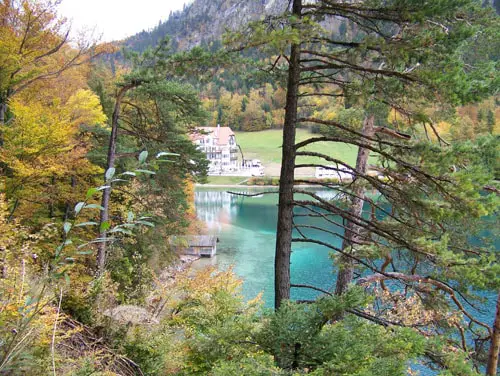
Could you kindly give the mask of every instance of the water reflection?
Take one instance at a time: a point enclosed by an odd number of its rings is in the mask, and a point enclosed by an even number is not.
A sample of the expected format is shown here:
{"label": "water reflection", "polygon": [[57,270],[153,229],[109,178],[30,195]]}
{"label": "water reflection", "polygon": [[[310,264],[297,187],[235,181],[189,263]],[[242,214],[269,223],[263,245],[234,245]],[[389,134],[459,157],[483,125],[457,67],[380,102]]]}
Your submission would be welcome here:
{"label": "water reflection", "polygon": [[[210,232],[217,234],[220,240],[217,255],[214,259],[204,259],[197,265],[215,264],[222,269],[233,264],[235,273],[244,280],[243,291],[245,297],[252,298],[260,292],[264,292],[264,298],[268,306],[272,305],[274,298],[273,288],[274,274],[274,256],[277,213],[277,194],[259,195],[255,197],[247,197],[229,194],[224,190],[205,190],[199,189],[195,194],[196,209],[198,218],[206,223]],[[327,248],[318,245],[301,243],[294,245],[293,249],[291,270],[293,283],[308,283],[327,288],[331,288],[333,284],[332,265]],[[313,291],[292,289],[292,299],[312,299],[318,294]],[[335,192],[329,191],[316,191],[318,195],[325,199],[337,198]],[[238,191],[253,194],[263,191],[256,189]],[[298,221],[312,223],[316,219],[304,218]],[[338,245],[338,239],[327,239]]]}
{"label": "water reflection", "polygon": [[[246,197],[229,194],[225,189],[212,189],[208,190],[198,189],[195,194],[196,209],[198,218],[206,223],[210,231],[218,235],[220,240],[217,256],[212,259],[201,259],[197,267],[213,264],[224,269],[232,265],[236,274],[244,280],[243,289],[244,296],[249,299],[254,297],[260,292],[264,292],[263,297],[268,307],[272,306],[274,299],[273,285],[274,277],[274,262],[275,236],[277,216],[277,195],[260,195],[256,197]],[[292,283],[313,285],[328,290],[332,290],[335,280],[334,270],[329,249],[319,245],[302,243],[293,245],[291,268]],[[301,223],[326,227],[329,231],[343,234],[341,227],[332,223],[327,224],[318,218],[299,215],[307,213],[302,209],[298,209],[296,223]],[[482,295],[487,299],[483,306],[483,311],[475,314],[483,321],[492,322],[494,313],[496,294],[486,293]],[[341,246],[340,237],[310,229],[303,231],[317,239],[328,242],[337,247]],[[291,299],[313,299],[319,294],[309,290],[292,289]],[[325,200],[336,200],[344,198],[333,190],[316,190],[315,194]],[[435,374],[425,368],[419,368],[423,375]],[[246,193],[258,193],[259,189],[239,190]],[[372,212],[367,204],[365,209],[367,216]],[[333,221],[339,221],[339,217],[329,217]],[[384,214],[377,212],[377,216]]]}
{"label": "water reflection", "polygon": [[210,231],[219,232],[224,224],[231,224],[232,220],[236,217],[238,210],[237,202],[239,198],[238,196],[230,194],[225,191],[195,191],[195,205],[197,213],[197,217],[206,224]]}

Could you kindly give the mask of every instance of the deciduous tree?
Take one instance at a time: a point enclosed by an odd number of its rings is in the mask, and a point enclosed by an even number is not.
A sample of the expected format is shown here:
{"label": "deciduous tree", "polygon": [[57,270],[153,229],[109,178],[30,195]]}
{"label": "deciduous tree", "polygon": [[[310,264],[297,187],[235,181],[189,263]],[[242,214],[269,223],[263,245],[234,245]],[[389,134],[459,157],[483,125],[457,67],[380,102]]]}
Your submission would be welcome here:
{"label": "deciduous tree", "polygon": [[89,59],[110,50],[109,46],[103,45],[98,47],[93,42],[86,40],[75,40],[70,46],[70,29],[64,19],[57,17],[57,2],[46,0],[35,1],[31,0],[7,0],[0,3],[0,49],[1,53],[0,64],[0,123],[3,127],[8,115],[9,102],[14,96],[38,82],[56,78],[66,71],[77,66],[88,63]]}
{"label": "deciduous tree", "polygon": [[[200,123],[205,117],[195,91],[190,86],[182,84],[175,79],[176,74],[182,75],[186,70],[183,66],[188,60],[196,64],[197,59],[204,60],[203,54],[196,49],[187,56],[171,56],[169,52],[168,41],[164,40],[153,50],[147,50],[142,55],[131,54],[132,70],[121,77],[117,84],[117,91],[114,98],[114,108],[111,120],[111,131],[107,153],[105,184],[101,205],[100,229],[97,260],[98,273],[103,273],[106,262],[106,242],[110,216],[109,212],[111,196],[111,188],[108,183],[113,180],[118,166],[117,159],[121,156],[141,156],[141,149],[147,149],[152,152],[167,152],[180,154],[176,164],[178,172],[183,171],[177,176],[181,180],[191,174],[199,174],[203,176],[207,163],[188,138],[187,133]],[[133,140],[132,145],[139,149],[120,155],[118,147],[118,138],[120,134]],[[163,183],[176,181],[173,176],[164,176]],[[157,184],[162,179],[162,175],[158,173]],[[155,174],[151,170],[145,174]],[[156,185],[157,190],[162,189]],[[168,210],[168,205],[163,209]]]}

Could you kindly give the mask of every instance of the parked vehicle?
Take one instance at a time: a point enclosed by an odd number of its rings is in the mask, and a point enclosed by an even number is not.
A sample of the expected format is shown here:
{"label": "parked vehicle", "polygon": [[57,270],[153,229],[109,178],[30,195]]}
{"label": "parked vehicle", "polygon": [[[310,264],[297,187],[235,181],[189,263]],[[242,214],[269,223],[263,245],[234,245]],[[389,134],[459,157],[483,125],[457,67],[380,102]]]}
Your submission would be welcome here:
{"label": "parked vehicle", "polygon": [[315,178],[320,179],[337,179],[341,180],[346,179],[352,179],[354,175],[352,170],[344,166],[329,165],[329,166],[320,167],[316,167]]}

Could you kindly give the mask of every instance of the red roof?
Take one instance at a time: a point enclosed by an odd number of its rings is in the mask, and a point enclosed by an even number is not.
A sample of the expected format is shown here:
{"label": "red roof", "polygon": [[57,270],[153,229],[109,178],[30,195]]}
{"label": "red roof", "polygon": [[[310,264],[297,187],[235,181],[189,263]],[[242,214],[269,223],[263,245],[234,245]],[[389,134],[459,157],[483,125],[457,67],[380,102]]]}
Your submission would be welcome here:
{"label": "red roof", "polygon": [[195,141],[200,139],[208,135],[218,139],[218,145],[228,145],[230,136],[234,136],[234,132],[228,127],[197,127],[195,133],[190,135],[191,140]]}

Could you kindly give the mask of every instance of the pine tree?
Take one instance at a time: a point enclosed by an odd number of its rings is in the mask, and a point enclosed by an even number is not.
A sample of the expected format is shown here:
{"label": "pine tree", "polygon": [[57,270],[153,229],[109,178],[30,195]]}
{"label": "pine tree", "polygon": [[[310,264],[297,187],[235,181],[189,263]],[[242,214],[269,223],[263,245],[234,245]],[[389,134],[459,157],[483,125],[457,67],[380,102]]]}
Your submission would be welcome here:
{"label": "pine tree", "polygon": [[[474,317],[457,300],[461,293],[470,297],[470,285],[497,289],[499,281],[494,276],[498,259],[490,262],[488,251],[480,247],[471,255],[466,235],[457,230],[466,226],[472,234],[481,217],[496,212],[496,195],[483,196],[478,193],[491,180],[492,174],[482,163],[480,155],[491,151],[495,141],[490,138],[484,150],[470,143],[448,147],[424,109],[432,102],[443,107],[482,98],[494,88],[497,76],[492,67],[476,62],[472,75],[461,59],[460,52],[474,36],[479,25],[488,27],[497,22],[488,11],[482,12],[475,2],[448,1],[430,4],[418,1],[368,2],[344,2],[322,1],[305,3],[294,0],[288,27],[282,34],[271,26],[274,34],[255,43],[266,43],[280,36],[291,41],[288,56],[288,87],[283,138],[283,151],[280,184],[275,267],[275,308],[290,297],[290,287],[308,288],[302,283],[294,285],[290,277],[291,242],[315,243],[326,247],[340,255],[341,265],[348,274],[337,284],[339,293],[347,289],[358,269],[365,273],[374,273],[371,277],[357,280],[357,284],[378,283],[385,292],[388,279],[405,291],[422,292],[416,282],[427,284],[425,298],[451,302],[446,308],[464,315],[471,324],[491,332],[491,327]],[[409,120],[393,125],[382,123],[360,130],[339,122],[298,115],[297,109],[306,97],[315,96],[346,97],[350,106],[369,108],[373,106],[396,111]],[[385,176],[380,179],[368,173],[362,162],[352,166],[326,155],[302,150],[307,146],[319,142],[346,142],[377,155],[379,159],[378,171]],[[347,190],[328,183],[294,179],[294,168],[319,166],[341,172],[350,170],[354,181]],[[355,35],[348,41],[325,36],[313,21],[322,21],[330,17],[341,17],[349,21]],[[351,208],[325,200],[314,193],[297,187],[295,183],[306,183],[334,189],[350,199]],[[298,123],[321,125],[337,130],[333,136],[316,137],[296,144],[294,134]],[[323,225],[308,225],[294,220],[294,207],[303,210],[301,216],[323,220]],[[296,157],[322,157],[323,163],[299,163]],[[332,242],[321,241],[311,235],[315,230],[331,235]],[[381,197],[374,199],[363,194],[363,186],[376,191]],[[480,77],[482,81],[480,92],[470,84]],[[442,329],[435,320],[427,323],[438,333]],[[438,145],[425,141],[430,131],[437,140]],[[422,259],[429,276],[418,275],[418,267],[423,267]],[[343,239],[345,245],[341,249],[334,244],[336,238]],[[295,192],[309,196],[310,200],[294,197]],[[467,264],[473,269],[466,275],[462,267]],[[258,35],[267,27],[262,25],[255,28]],[[394,262],[394,249],[398,252],[398,263]],[[373,122],[368,113],[365,125]],[[369,205],[370,213],[361,211]],[[486,270],[487,278],[479,277]]]}
{"label": "pine tree", "polygon": [[493,134],[495,125],[496,123],[495,116],[494,112],[490,109],[487,113],[486,123],[487,125],[487,131],[491,134]]}
{"label": "pine tree", "polygon": [[[101,203],[100,228],[97,261],[98,275],[104,271],[106,262],[106,252],[107,230],[110,225],[111,183],[123,162],[118,163],[120,157],[140,157],[139,162],[145,162],[144,152],[158,153],[165,152],[180,154],[174,166],[163,173],[159,166],[155,181],[148,184],[158,190],[165,189],[165,184],[178,183],[177,187],[166,192],[183,192],[183,178],[199,175],[201,179],[206,173],[207,162],[186,135],[205,120],[205,116],[196,92],[191,86],[181,83],[175,78],[196,71],[199,63],[203,68],[197,71],[205,71],[207,56],[201,50],[195,49],[188,53],[179,55],[172,54],[170,50],[168,40],[164,40],[154,49],[148,49],[141,54],[131,53],[129,57],[133,68],[116,83],[118,90],[114,98],[114,110],[110,121],[111,129],[107,151],[105,183]],[[133,151],[120,150],[119,134],[129,147],[136,147]],[[175,212],[179,208],[169,203],[159,210],[171,210]],[[160,205],[161,199],[151,199]],[[152,170],[145,174],[154,174]]]}

